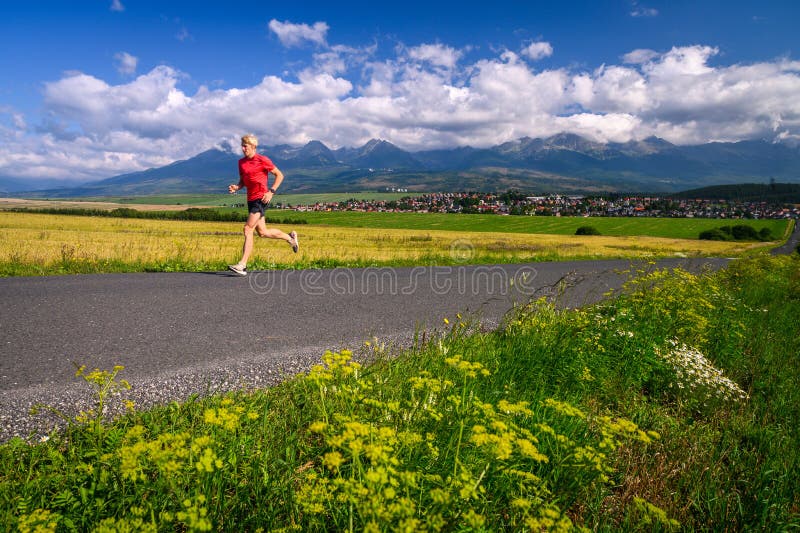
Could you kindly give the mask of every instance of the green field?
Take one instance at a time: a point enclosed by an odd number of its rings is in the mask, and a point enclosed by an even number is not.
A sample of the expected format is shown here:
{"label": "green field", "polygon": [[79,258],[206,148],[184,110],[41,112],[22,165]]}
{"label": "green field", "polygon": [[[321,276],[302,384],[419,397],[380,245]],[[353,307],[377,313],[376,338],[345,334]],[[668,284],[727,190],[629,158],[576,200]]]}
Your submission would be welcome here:
{"label": "green field", "polygon": [[[767,226],[777,238],[782,238],[788,226],[788,220],[730,220],[687,218],[575,217],[548,217],[414,213],[315,212],[292,212],[292,218],[305,220],[310,224],[343,227],[353,227],[395,229],[434,230],[573,235],[578,227],[588,225],[596,227],[602,235],[615,236],[636,236],[641,235],[671,238],[696,239],[701,231],[727,225],[745,224],[753,226],[757,231]],[[279,211],[269,211],[272,216]]]}

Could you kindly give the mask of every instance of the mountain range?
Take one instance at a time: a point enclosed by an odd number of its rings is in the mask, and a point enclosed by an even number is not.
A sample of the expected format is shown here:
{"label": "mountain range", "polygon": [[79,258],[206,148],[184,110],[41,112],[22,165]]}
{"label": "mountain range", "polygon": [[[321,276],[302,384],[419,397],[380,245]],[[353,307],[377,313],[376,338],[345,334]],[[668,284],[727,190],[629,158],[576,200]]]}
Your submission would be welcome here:
{"label": "mountain range", "polygon": [[[281,192],[336,192],[400,188],[412,191],[502,191],[513,189],[534,193],[559,192],[589,193],[610,192],[668,193],[719,184],[782,182],[800,184],[800,147],[760,140],[680,146],[655,137],[623,143],[598,143],[573,134],[564,133],[546,138],[523,138],[487,148],[464,147],[414,152],[405,151],[387,141],[374,139],[360,147],[332,150],[318,140],[302,146],[277,145],[258,150],[271,158],[287,176]],[[166,166],[118,176],[77,186],[26,192],[20,189],[20,183],[9,185],[0,181],[0,191],[22,196],[63,197],[224,192],[228,184],[237,181],[237,161],[241,156],[238,149],[224,143],[218,147]]]}

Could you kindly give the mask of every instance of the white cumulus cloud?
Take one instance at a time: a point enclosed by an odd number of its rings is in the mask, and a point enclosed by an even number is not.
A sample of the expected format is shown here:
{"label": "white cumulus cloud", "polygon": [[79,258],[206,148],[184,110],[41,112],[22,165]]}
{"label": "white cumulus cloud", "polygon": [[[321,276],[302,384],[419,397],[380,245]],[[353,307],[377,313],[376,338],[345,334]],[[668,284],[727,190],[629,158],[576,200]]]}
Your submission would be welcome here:
{"label": "white cumulus cloud", "polygon": [[524,48],[522,52],[523,55],[533,60],[538,60],[547,57],[552,56],[553,52],[553,46],[548,42],[534,42]]}
{"label": "white cumulus cloud", "polygon": [[306,42],[311,42],[321,46],[326,46],[326,35],[329,28],[328,24],[324,22],[317,22],[312,26],[305,24],[299,24],[288,22],[283,22],[273,19],[268,24],[269,30],[273,32],[284,46],[289,47],[297,47],[302,45]]}
{"label": "white cumulus cloud", "polygon": [[647,62],[659,56],[659,53],[653,50],[645,49],[638,49],[625,54],[622,59],[624,63],[629,64],[642,64]]}
{"label": "white cumulus cloud", "polygon": [[407,52],[410,59],[421,62],[426,62],[434,66],[449,69],[455,68],[458,61],[462,54],[461,52],[451,47],[438,44],[422,44],[420,46],[409,48]]}
{"label": "white cumulus cloud", "polygon": [[120,52],[114,55],[115,64],[118,71],[119,72],[124,75],[132,75],[136,73],[138,62],[138,58],[126,52]]}

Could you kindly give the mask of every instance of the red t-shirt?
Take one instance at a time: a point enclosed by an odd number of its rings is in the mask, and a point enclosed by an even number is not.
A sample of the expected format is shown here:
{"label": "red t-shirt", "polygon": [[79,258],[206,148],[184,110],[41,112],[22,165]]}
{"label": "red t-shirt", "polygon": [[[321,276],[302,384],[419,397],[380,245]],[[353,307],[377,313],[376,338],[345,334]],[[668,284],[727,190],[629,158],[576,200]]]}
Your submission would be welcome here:
{"label": "red t-shirt", "polygon": [[262,198],[268,189],[268,173],[276,168],[269,158],[260,154],[255,154],[253,158],[249,159],[246,157],[240,159],[238,163],[240,179],[240,185],[246,187],[247,191],[247,200],[250,201]]}

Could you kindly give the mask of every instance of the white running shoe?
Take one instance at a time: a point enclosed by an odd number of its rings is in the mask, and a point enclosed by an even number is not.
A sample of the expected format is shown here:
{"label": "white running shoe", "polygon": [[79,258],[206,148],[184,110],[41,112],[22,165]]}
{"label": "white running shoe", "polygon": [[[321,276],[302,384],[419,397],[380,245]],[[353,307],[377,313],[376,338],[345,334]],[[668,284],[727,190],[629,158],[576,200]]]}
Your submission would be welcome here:
{"label": "white running shoe", "polygon": [[246,276],[247,274],[246,267],[241,267],[241,266],[237,264],[235,265],[228,265],[228,269],[236,274],[240,276]]}
{"label": "white running shoe", "polygon": [[297,234],[296,231],[292,231],[289,235],[291,239],[291,242],[290,242],[292,249],[294,253],[297,253],[299,249],[299,239]]}

